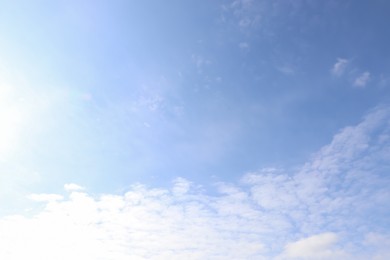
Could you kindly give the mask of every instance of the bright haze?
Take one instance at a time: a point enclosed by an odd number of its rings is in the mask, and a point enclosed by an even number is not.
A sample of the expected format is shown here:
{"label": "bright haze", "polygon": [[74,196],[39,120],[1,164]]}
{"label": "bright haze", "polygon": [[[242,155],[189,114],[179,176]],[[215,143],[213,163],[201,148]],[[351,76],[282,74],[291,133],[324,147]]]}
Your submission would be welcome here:
{"label": "bright haze", "polygon": [[0,5],[0,260],[28,260],[215,259],[390,259],[390,2],[385,0],[310,1],[306,0],[174,0],[168,1],[128,0],[3,0]]}

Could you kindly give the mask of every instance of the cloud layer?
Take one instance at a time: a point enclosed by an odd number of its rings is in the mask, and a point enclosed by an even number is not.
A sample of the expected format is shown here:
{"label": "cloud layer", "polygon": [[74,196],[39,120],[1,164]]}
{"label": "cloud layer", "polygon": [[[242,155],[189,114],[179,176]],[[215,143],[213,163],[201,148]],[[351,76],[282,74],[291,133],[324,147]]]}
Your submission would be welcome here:
{"label": "cloud layer", "polygon": [[7,259],[165,259],[386,259],[390,253],[388,246],[390,241],[388,216],[390,212],[389,170],[390,146],[390,108],[378,107],[365,116],[359,124],[342,129],[329,144],[320,149],[311,159],[300,168],[289,170],[269,168],[245,174],[238,183],[217,183],[215,192],[205,191],[202,187],[182,178],[175,179],[171,188],[158,189],[146,187],[140,184],[134,185],[123,195],[105,194],[97,196],[90,194],[77,184],[65,184],[65,194],[31,194],[31,199],[45,205],[30,217],[17,215],[0,218],[0,259]]}

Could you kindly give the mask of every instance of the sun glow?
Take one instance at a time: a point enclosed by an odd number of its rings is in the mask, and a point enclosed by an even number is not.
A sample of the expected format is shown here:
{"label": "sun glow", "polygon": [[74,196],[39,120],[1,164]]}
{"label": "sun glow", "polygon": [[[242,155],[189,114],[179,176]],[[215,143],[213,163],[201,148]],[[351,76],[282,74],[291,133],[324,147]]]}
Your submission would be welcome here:
{"label": "sun glow", "polygon": [[24,99],[21,95],[18,95],[17,91],[6,85],[0,85],[0,160],[5,160],[15,152],[20,144],[20,139],[22,134],[28,127],[28,122],[31,115],[31,111],[29,111]]}

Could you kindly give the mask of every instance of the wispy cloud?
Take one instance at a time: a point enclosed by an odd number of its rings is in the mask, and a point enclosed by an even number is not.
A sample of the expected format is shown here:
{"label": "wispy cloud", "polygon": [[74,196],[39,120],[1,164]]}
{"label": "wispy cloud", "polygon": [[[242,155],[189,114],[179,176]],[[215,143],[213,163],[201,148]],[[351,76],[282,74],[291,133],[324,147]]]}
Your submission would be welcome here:
{"label": "wispy cloud", "polygon": [[356,78],[354,82],[354,86],[359,87],[365,87],[368,82],[370,79],[370,72],[366,71]]}
{"label": "wispy cloud", "polygon": [[247,42],[240,42],[239,44],[239,48],[242,50],[248,50],[250,46],[249,45]]}
{"label": "wispy cloud", "polygon": [[[229,16],[232,15],[233,21],[238,27],[241,31],[245,31],[250,30],[259,25],[261,16],[261,12],[259,6],[257,2],[252,0],[235,0],[227,5],[223,5],[222,9],[223,9],[225,14]],[[226,18],[222,19],[225,20]]]}
{"label": "wispy cloud", "polygon": [[330,232],[312,236],[294,242],[286,244],[285,250],[281,258],[292,259],[346,259],[347,255],[343,251],[339,250],[333,248],[336,243],[338,238],[336,234]]}
{"label": "wispy cloud", "polygon": [[382,75],[384,74],[380,75],[379,84],[380,87],[383,88],[390,85],[390,77],[386,75]]}
{"label": "wispy cloud", "polygon": [[65,184],[64,187],[65,190],[68,191],[79,191],[84,190],[84,187],[78,185],[73,183],[68,183],[70,184]]}
{"label": "wispy cloud", "polygon": [[210,60],[199,55],[193,54],[191,58],[192,58],[192,62],[196,65],[197,68],[199,73],[202,73],[204,68],[205,67],[209,66],[211,63],[211,61]]}
{"label": "wispy cloud", "polygon": [[62,200],[63,198],[63,196],[58,194],[31,194],[27,197],[30,199],[34,201],[41,202],[48,202]]}
{"label": "wispy cloud", "polygon": [[107,194],[92,196],[74,184],[64,186],[68,192],[61,201],[61,195],[49,194],[30,195],[33,200],[48,201],[45,208],[32,217],[12,216],[0,218],[0,259],[7,259],[96,259],[317,259],[371,259],[376,256],[390,254],[388,249],[389,237],[387,216],[390,212],[390,181],[386,176],[389,167],[390,145],[390,108],[379,107],[367,114],[359,124],[342,129],[329,144],[320,149],[311,159],[298,170],[292,170],[268,168],[245,174],[239,183],[217,183],[215,193],[207,193],[197,185],[183,178],[175,179],[171,188],[155,189],[138,184],[133,186],[123,195]]}
{"label": "wispy cloud", "polygon": [[344,73],[347,66],[349,62],[347,59],[338,58],[336,63],[333,66],[331,70],[331,73],[336,76],[338,77],[342,75]]}
{"label": "wispy cloud", "polygon": [[277,67],[277,70],[286,75],[293,75],[295,74],[295,70],[293,66],[287,64],[282,66]]}
{"label": "wispy cloud", "polygon": [[[349,65],[350,61],[346,59],[338,58],[336,63],[333,66],[331,70],[332,75],[339,77],[343,76],[346,72],[347,68]],[[353,86],[362,88],[365,87],[370,80],[371,76],[371,72],[365,71],[356,77],[353,81]],[[348,72],[352,72],[354,71],[350,71]]]}

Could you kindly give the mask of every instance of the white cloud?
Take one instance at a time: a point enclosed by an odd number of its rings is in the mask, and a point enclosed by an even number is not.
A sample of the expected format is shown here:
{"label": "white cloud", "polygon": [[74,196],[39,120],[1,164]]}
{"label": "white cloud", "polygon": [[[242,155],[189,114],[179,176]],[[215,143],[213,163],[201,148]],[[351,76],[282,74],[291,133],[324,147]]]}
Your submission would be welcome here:
{"label": "white cloud", "polygon": [[[136,186],[124,196],[104,195],[99,198],[94,198],[85,193],[73,192],[66,201],[49,203],[45,209],[33,218],[17,217],[8,217],[0,219],[0,242],[5,250],[0,250],[0,259],[132,259],[215,259],[238,258],[242,257],[249,258],[258,255],[263,249],[263,245],[255,232],[240,230],[240,222],[230,222],[228,226],[225,220],[219,219],[218,214],[214,213],[206,208],[211,203],[207,197],[202,201],[201,197],[196,198],[188,196],[185,203],[180,203],[178,198],[169,194],[167,190],[155,189],[147,189],[142,186]],[[239,218],[239,211],[230,215]],[[228,247],[230,252],[225,252]]]}
{"label": "white cloud", "polygon": [[48,202],[62,200],[63,198],[63,196],[56,194],[32,194],[28,196],[28,198],[34,201],[41,202]]}
{"label": "white cloud", "polygon": [[191,182],[183,178],[180,178],[180,177],[174,180],[174,186],[172,190],[174,194],[179,195],[185,194],[186,193],[190,190],[191,186]]}
{"label": "white cloud", "polygon": [[336,63],[333,66],[331,70],[331,73],[334,75],[339,77],[340,76],[343,74],[349,62],[347,59],[338,58]]}
{"label": "white cloud", "polygon": [[84,187],[78,185],[73,183],[68,183],[70,184],[65,184],[64,187],[65,190],[68,191],[77,191],[84,190]]}
{"label": "white cloud", "polygon": [[390,108],[380,106],[369,113],[359,124],[342,129],[333,139],[329,145],[325,146],[298,170],[286,170],[269,168],[246,174],[239,183],[218,183],[216,192],[209,194],[205,193],[196,185],[183,178],[175,178],[172,189],[155,189],[135,184],[124,195],[106,194],[96,197],[82,191],[82,187],[75,184],[68,184],[64,187],[69,193],[66,198],[53,194],[36,194],[29,197],[34,200],[48,201],[45,207],[32,217],[12,216],[0,218],[0,259],[99,259],[103,260],[114,259],[317,259],[386,259],[390,239],[385,223],[390,210],[390,193],[388,189],[390,181],[386,176],[389,167],[390,139],[383,136],[390,135]]}
{"label": "white cloud", "polygon": [[290,259],[346,259],[346,254],[340,250],[334,249],[334,245],[336,244],[338,238],[336,234],[332,233],[324,233],[322,234],[316,235],[293,242],[286,245],[283,258]]}
{"label": "white cloud", "polygon": [[[336,63],[333,66],[331,70],[331,73],[335,76],[340,77],[344,74],[347,67],[349,63],[349,60],[340,58],[338,58]],[[355,87],[359,87],[362,88],[366,86],[369,81],[371,77],[371,76],[370,72],[366,71],[362,73],[359,76],[354,79],[353,84]]]}
{"label": "white cloud", "polygon": [[368,82],[370,79],[370,72],[368,72],[366,71],[356,78],[354,82],[354,86],[359,87],[365,87]]}

